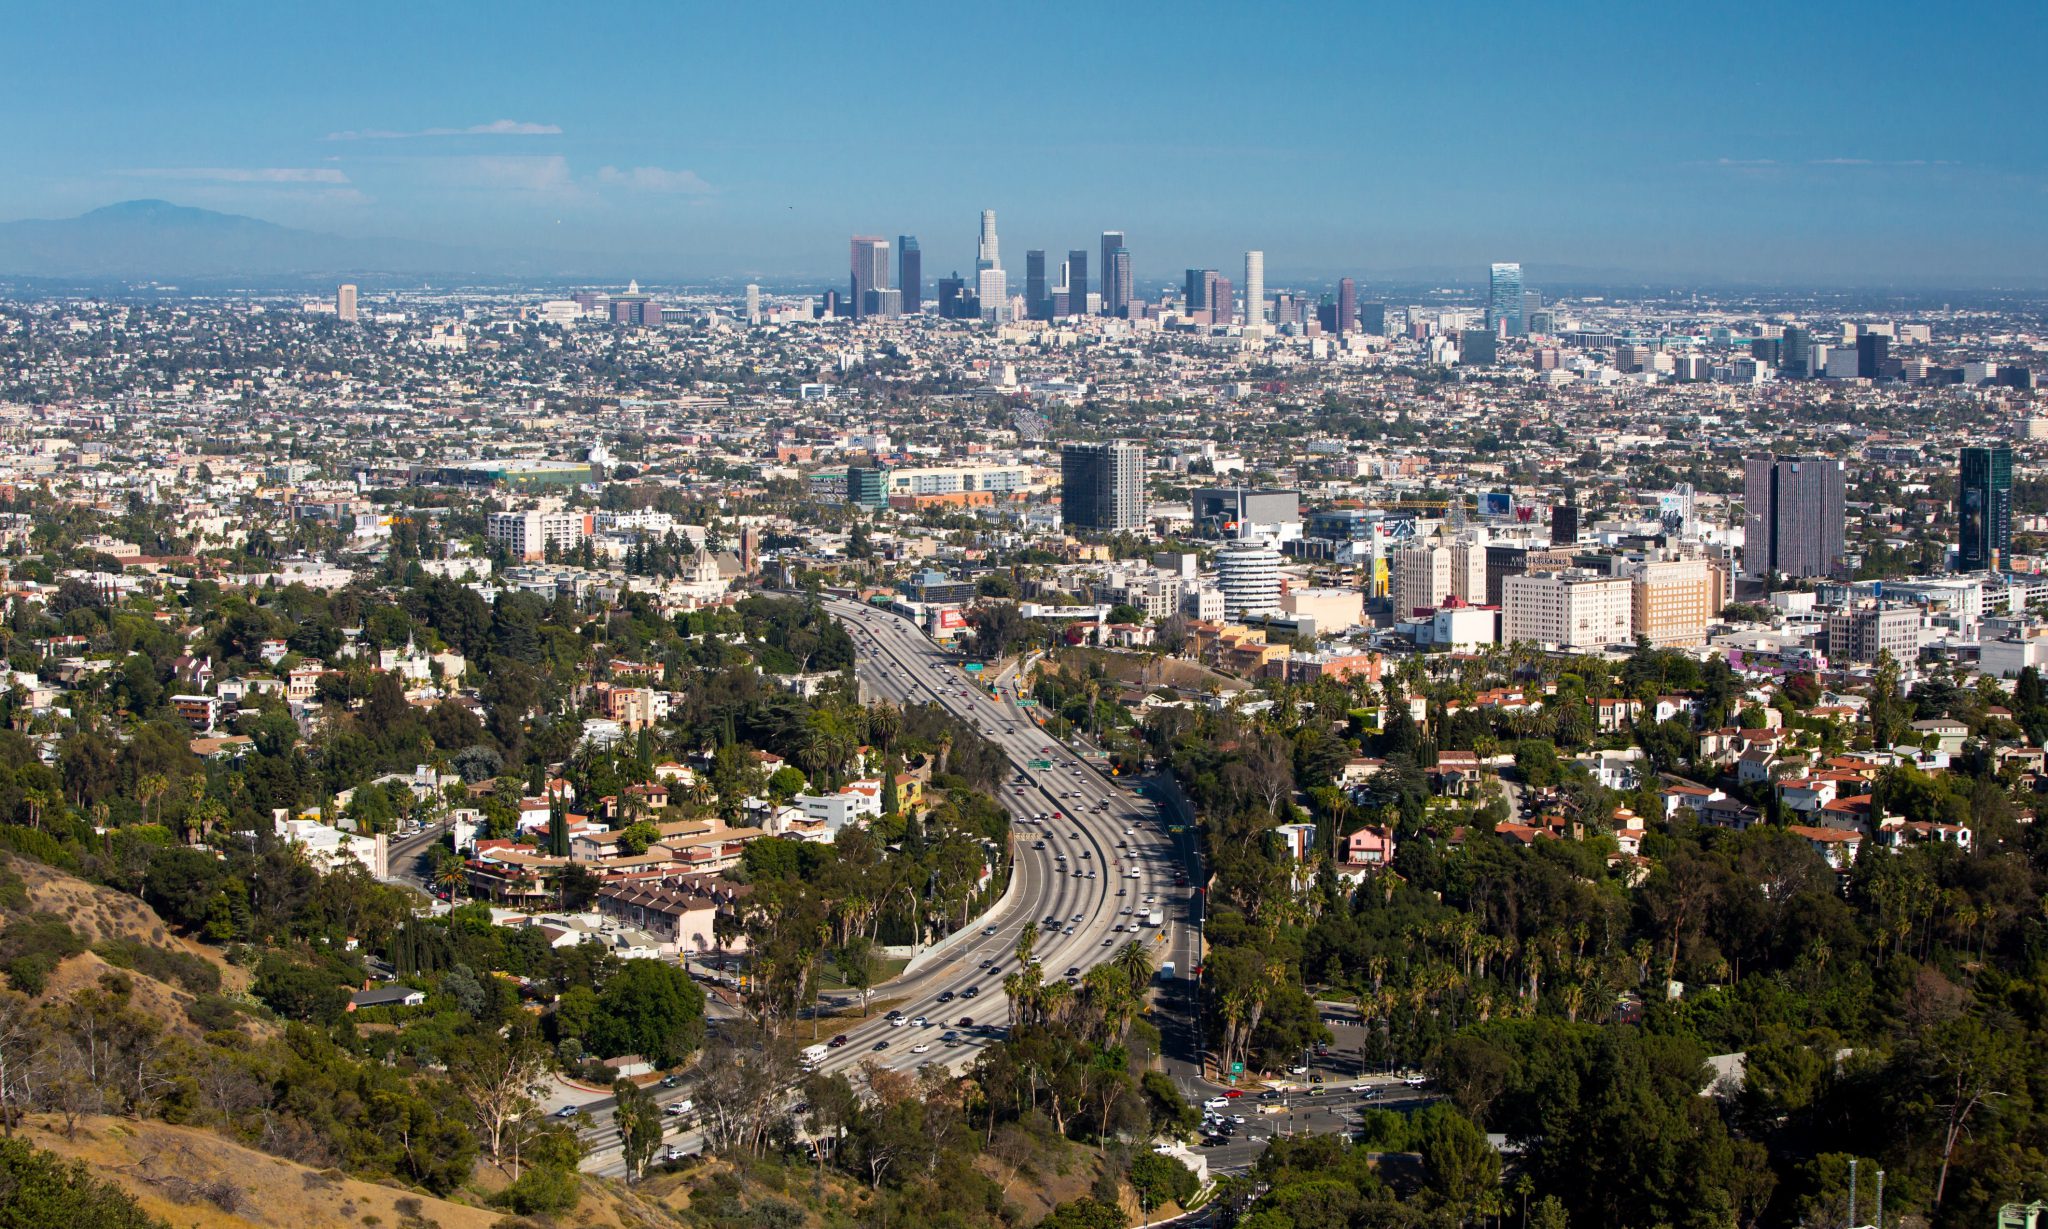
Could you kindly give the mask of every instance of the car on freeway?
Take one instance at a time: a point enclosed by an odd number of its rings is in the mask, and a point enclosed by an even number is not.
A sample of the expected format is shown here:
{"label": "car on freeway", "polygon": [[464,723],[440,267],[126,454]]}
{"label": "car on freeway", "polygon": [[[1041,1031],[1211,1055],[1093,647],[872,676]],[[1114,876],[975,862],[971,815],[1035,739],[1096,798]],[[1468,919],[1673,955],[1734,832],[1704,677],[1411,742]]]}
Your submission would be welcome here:
{"label": "car on freeway", "polygon": [[828,1043],[828,1048],[840,1048],[848,1044],[849,1038],[844,1034],[839,1034],[832,1037]]}
{"label": "car on freeway", "polygon": [[1077,966],[1070,966],[1066,972],[1065,976],[1070,977],[1075,977],[1079,975],[1081,971]]}
{"label": "car on freeway", "polygon": [[929,1052],[932,1047],[930,1043],[926,1042],[919,1042],[911,1047],[911,1052],[919,1054]]}
{"label": "car on freeway", "polygon": [[900,1010],[892,1009],[885,1014],[885,1018],[889,1020],[894,1021],[901,1019],[903,1014]]}
{"label": "car on freeway", "polygon": [[1420,1074],[1406,1076],[1402,1079],[1402,1083],[1407,1086],[1419,1088],[1425,1086],[1427,1082],[1427,1077]]}
{"label": "car on freeway", "polygon": [[971,985],[961,991],[960,996],[963,999],[970,999],[976,997],[980,992],[980,987]]}
{"label": "car on freeway", "polygon": [[1100,945],[1106,948],[1114,946],[1115,940],[1111,937],[1105,937]]}
{"label": "car on freeway", "polygon": [[911,1019],[911,1026],[920,1028],[926,1027],[927,1023],[926,1016],[919,1015]]}
{"label": "car on freeway", "polygon": [[950,1002],[954,999],[955,993],[950,990],[945,990],[936,996],[936,1001],[942,1004]]}
{"label": "car on freeway", "polygon": [[1220,1110],[1228,1106],[1228,1102],[1223,1096],[1209,1098],[1202,1103],[1204,1110]]}

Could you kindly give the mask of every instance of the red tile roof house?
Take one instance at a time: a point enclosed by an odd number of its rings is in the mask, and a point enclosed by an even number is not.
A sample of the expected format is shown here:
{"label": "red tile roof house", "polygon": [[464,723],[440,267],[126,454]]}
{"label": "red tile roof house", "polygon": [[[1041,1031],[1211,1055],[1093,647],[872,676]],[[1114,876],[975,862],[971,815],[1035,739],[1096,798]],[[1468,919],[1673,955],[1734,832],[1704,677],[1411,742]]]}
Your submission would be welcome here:
{"label": "red tile roof house", "polygon": [[1431,782],[1444,795],[1463,797],[1477,785],[1481,774],[1480,764],[1476,754],[1468,751],[1445,751],[1438,754],[1436,766],[1430,772]]}
{"label": "red tile roof house", "polygon": [[1665,820],[1675,819],[1681,810],[1690,809],[1697,813],[1709,802],[1716,801],[1728,797],[1723,791],[1698,784],[1685,779],[1667,776],[1660,791]]}
{"label": "red tile roof house", "polygon": [[1836,828],[1788,825],[1785,831],[1805,839],[1819,853],[1830,867],[1838,871],[1845,870],[1854,864],[1860,851],[1863,839],[1861,833]]}

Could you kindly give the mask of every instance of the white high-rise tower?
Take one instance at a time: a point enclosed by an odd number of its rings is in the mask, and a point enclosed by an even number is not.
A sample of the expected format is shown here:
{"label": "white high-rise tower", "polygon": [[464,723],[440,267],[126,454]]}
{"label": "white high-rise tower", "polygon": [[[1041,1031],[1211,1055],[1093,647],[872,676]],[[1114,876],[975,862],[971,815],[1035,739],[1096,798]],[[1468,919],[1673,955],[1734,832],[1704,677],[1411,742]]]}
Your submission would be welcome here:
{"label": "white high-rise tower", "polygon": [[995,210],[982,210],[978,248],[977,270],[997,269],[1001,267],[1000,263]]}
{"label": "white high-rise tower", "polygon": [[1000,263],[995,210],[982,210],[977,258],[977,290],[983,320],[1005,324],[1011,317],[1006,275]]}
{"label": "white high-rise tower", "polygon": [[1264,331],[1265,309],[1263,271],[1263,251],[1252,250],[1245,253],[1245,318],[1244,333],[1248,336],[1262,336]]}

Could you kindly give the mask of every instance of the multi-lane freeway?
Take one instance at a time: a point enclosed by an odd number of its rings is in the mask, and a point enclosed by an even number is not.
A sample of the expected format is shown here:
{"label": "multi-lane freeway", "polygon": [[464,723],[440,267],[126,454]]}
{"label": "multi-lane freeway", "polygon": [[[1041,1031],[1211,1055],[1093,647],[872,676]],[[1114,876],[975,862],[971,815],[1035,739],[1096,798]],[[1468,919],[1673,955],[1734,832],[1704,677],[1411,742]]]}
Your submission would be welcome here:
{"label": "multi-lane freeway", "polygon": [[[1094,965],[1111,959],[1125,942],[1142,943],[1156,968],[1173,962],[1175,978],[1188,976],[1198,934],[1191,911],[1196,897],[1157,809],[1039,728],[1017,702],[1019,681],[1006,672],[989,689],[905,619],[859,602],[830,599],[826,606],[855,636],[862,693],[902,704],[934,703],[981,731],[1010,761],[1012,776],[1002,785],[1000,799],[1012,817],[1012,889],[965,936],[884,990],[904,1019],[924,1018],[925,1026],[873,1020],[838,1034],[848,1038],[822,1064],[828,1071],[870,1060],[894,1067],[963,1062],[1008,1023],[1008,1005],[999,992],[1004,977],[1018,969],[1014,951],[1025,928],[1039,933],[1034,955],[1048,978],[1077,977]],[[956,1043],[942,1044],[950,1026]],[[1155,910],[1162,925],[1148,924]]]}
{"label": "multi-lane freeway", "polygon": [[[1008,670],[994,680],[994,693],[905,619],[872,606],[835,598],[825,604],[855,638],[862,695],[903,704],[933,703],[976,727],[1011,761],[999,798],[1012,818],[1011,887],[992,909],[874,993],[893,1013],[825,1031],[834,1040],[819,1068],[842,1071],[866,1062],[903,1070],[934,1064],[959,1069],[1008,1026],[1009,1005],[1002,991],[1003,977],[1019,970],[1014,949],[1026,928],[1038,933],[1034,955],[1048,978],[1077,978],[1133,940],[1142,944],[1161,975],[1162,1006],[1184,1006],[1187,979],[1200,958],[1199,895],[1189,883],[1188,843],[1176,841],[1156,807],[1038,728],[1019,701],[1021,680]],[[622,1168],[609,1097],[585,1105],[593,1121],[584,1169],[615,1174]],[[685,1132],[671,1141],[685,1152],[702,1148],[696,1132]],[[671,1102],[689,1096],[687,1085],[658,1097]]]}

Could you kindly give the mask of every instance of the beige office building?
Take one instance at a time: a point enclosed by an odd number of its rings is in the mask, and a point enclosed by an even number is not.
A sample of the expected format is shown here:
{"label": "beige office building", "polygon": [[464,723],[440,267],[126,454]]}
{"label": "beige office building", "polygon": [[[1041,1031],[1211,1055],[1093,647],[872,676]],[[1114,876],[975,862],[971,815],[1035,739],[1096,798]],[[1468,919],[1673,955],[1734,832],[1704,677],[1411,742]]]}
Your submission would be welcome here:
{"label": "beige office building", "polygon": [[1727,572],[1707,559],[1648,560],[1634,566],[1632,578],[1632,619],[1634,635],[1657,647],[1703,644],[1709,627],[1728,600]]}

